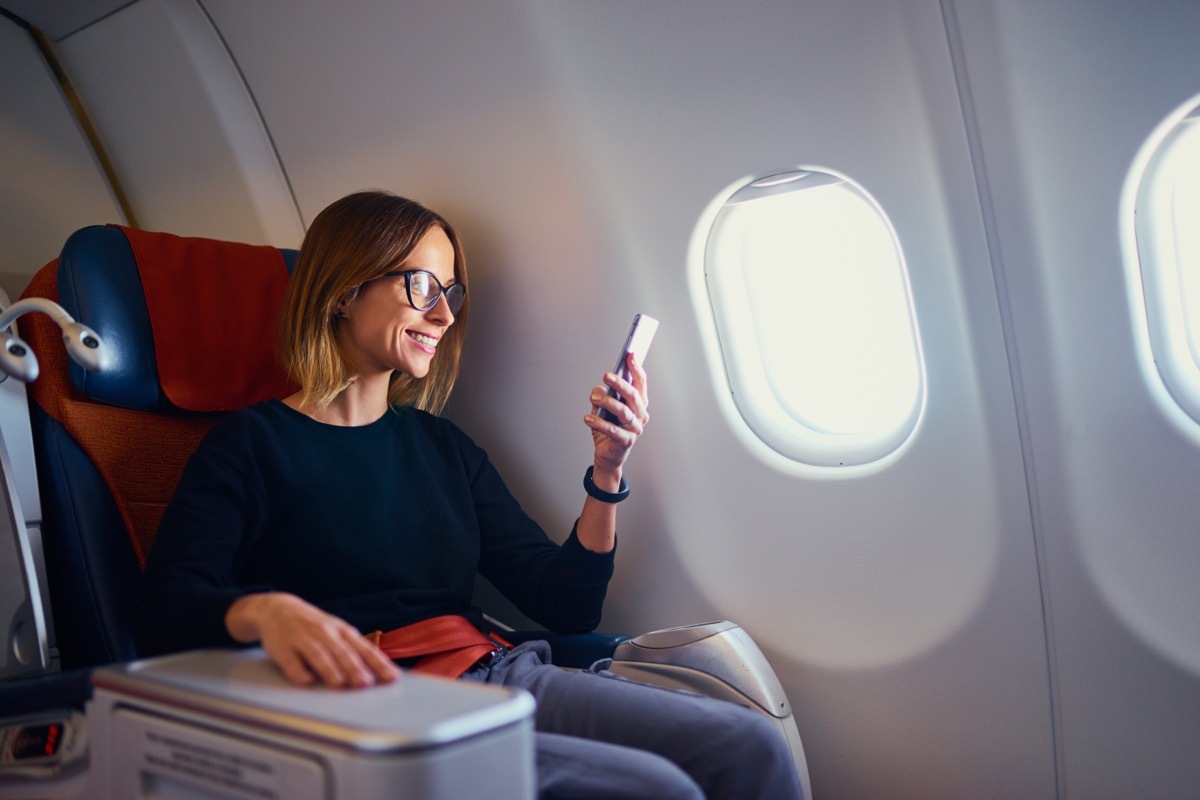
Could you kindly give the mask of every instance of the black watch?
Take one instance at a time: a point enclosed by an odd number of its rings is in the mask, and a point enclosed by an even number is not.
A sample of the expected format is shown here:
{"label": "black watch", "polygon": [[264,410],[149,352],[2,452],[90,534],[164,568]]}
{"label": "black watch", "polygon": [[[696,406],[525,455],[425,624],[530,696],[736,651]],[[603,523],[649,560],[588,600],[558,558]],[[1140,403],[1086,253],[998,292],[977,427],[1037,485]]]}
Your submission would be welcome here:
{"label": "black watch", "polygon": [[630,489],[623,476],[621,479],[618,493],[612,493],[602,490],[595,485],[593,481],[594,466],[588,466],[583,479],[583,485],[588,495],[602,502],[609,503],[618,503],[629,497]]}

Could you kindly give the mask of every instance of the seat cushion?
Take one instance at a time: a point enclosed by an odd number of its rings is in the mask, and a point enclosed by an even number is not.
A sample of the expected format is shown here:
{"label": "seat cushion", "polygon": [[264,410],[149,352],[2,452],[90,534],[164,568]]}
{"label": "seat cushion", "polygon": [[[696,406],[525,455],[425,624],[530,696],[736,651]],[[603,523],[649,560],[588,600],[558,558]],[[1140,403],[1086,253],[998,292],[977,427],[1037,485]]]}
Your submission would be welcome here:
{"label": "seat cushion", "polygon": [[145,231],[110,225],[81,228],[68,239],[58,260],[57,285],[61,304],[73,317],[96,330],[105,341],[112,365],[102,373],[88,373],[71,361],[68,366],[73,384],[89,399],[133,409],[152,411],[178,409],[201,412],[230,411],[265,399],[285,396],[295,390],[275,359],[275,324],[288,273],[296,257],[296,251]]}
{"label": "seat cushion", "polygon": [[289,271],[278,248],[148,232],[122,227],[136,262],[153,335],[156,365],[163,394],[178,408],[191,411],[231,411],[263,400],[288,396],[296,390],[275,358],[275,330]]}

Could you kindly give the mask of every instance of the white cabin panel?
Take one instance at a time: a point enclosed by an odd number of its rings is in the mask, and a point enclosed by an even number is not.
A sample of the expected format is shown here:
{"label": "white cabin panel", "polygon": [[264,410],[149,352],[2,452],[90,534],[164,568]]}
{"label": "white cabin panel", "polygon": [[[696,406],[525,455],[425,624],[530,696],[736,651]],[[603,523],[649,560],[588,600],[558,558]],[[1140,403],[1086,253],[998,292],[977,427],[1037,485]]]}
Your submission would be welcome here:
{"label": "white cabin panel", "polygon": [[281,246],[298,246],[305,229],[267,131],[235,64],[203,8],[196,0],[139,0],[62,39],[57,45],[72,82],[76,85],[127,194],[139,228]]}
{"label": "white cabin panel", "polygon": [[1200,91],[1200,7],[1193,3],[956,2],[992,197],[1000,271],[1011,299],[1011,326],[1024,398],[1051,633],[1063,798],[1182,798],[1200,793],[1200,764],[1194,754],[1200,735],[1200,498],[1195,487],[1200,458],[1196,435],[1181,431],[1155,398],[1155,390],[1138,362],[1138,335],[1122,260],[1121,192],[1141,144],[1169,113]]}
{"label": "white cabin panel", "polygon": [[28,30],[0,15],[0,160],[0,287],[15,301],[38,268],[57,256],[65,239],[77,228],[99,222],[120,222],[121,214],[95,158],[53,74]]}

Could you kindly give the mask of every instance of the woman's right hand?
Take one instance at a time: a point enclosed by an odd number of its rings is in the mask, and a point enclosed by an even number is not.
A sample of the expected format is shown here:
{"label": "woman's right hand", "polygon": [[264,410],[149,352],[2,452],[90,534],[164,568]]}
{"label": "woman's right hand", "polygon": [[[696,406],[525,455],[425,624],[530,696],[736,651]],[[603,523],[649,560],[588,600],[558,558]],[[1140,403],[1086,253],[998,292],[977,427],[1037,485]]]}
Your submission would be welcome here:
{"label": "woman's right hand", "polygon": [[400,669],[351,625],[294,595],[278,592],[244,595],[231,605],[225,616],[226,629],[236,641],[249,644],[258,642],[291,684],[306,686],[320,683],[333,688],[361,688],[380,683],[390,683],[400,676]]}

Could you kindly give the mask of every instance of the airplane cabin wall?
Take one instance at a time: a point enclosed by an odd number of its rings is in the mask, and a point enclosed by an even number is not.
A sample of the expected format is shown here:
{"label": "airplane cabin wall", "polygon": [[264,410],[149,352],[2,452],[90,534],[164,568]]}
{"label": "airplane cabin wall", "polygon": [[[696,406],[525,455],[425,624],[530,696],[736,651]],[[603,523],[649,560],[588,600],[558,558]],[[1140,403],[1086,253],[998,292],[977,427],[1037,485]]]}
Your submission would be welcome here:
{"label": "airplane cabin wall", "polygon": [[123,186],[140,228],[297,248],[305,228],[270,137],[237,67],[200,4],[185,2],[136,2],[58,41],[58,53],[79,92]]}
{"label": "airplane cabin wall", "polygon": [[1120,237],[1120,195],[1134,157],[1148,136],[1170,113],[1200,92],[1200,7],[1193,3],[1006,2],[956,3],[970,83],[974,88],[981,149],[994,210],[994,243],[1011,307],[1009,329],[1021,382],[1027,458],[1033,480],[1044,584],[1047,591],[1065,797],[1193,797],[1200,794],[1200,764],[1194,756],[1200,737],[1200,499],[1195,480],[1200,471],[1200,427],[1166,413],[1137,354],[1139,330],[1131,311]]}
{"label": "airplane cabin wall", "polygon": [[[663,321],[650,358],[652,424],[627,468],[634,498],[622,508],[617,571],[603,626],[631,632],[722,617],[741,622],[769,656],[795,708],[817,798],[1165,798],[1197,794],[1200,778],[1190,754],[1199,737],[1195,501],[1183,477],[1198,458],[1194,440],[1167,425],[1149,398],[1136,363],[1117,238],[1117,196],[1133,153],[1161,117],[1199,90],[1193,5],[1116,3],[954,2],[565,3],[524,0],[391,4],[297,0],[278,7],[221,0],[140,0],[56,42],[146,227],[295,246],[300,228],[332,199],[364,186],[396,190],[445,213],[464,235],[475,301],[463,373],[448,414],[488,450],[524,506],[560,539],[578,512],[591,445],[582,423],[587,391],[612,360],[632,313],[645,310]],[[835,168],[864,185],[891,217],[907,261],[927,369],[927,406],[907,452],[884,468],[822,475],[782,473],[750,451],[727,425],[702,351],[706,312],[691,305],[689,243],[704,207],[732,181],[802,164]]]}
{"label": "airplane cabin wall", "polygon": [[3,164],[0,175],[0,282],[0,286],[14,301],[37,269],[57,256],[61,244],[75,228],[93,221],[121,221],[120,210],[54,76],[27,30],[11,20],[0,16],[0,141]]}

